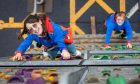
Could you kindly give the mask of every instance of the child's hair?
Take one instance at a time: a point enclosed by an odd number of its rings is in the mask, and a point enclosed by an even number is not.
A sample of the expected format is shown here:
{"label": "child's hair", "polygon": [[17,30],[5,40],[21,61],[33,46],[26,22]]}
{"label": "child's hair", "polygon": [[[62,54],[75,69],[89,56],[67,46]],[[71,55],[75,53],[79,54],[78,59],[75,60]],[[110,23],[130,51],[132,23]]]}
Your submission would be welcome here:
{"label": "child's hair", "polygon": [[[29,15],[26,19],[25,17],[24,23],[23,30],[20,34],[19,32],[18,39],[21,39],[24,34],[30,34],[30,31],[26,26],[27,23],[32,23],[39,22],[40,19],[42,23],[43,33],[41,34],[47,36],[48,38],[48,34],[47,31],[45,27],[47,27],[45,25],[46,15],[39,16],[35,14],[36,15]],[[45,34],[46,34],[47,35],[45,35]]]}
{"label": "child's hair", "polygon": [[120,12],[115,12],[115,16],[114,19],[116,22],[116,18],[120,16],[124,18],[125,21],[126,17],[126,13],[122,11]]}

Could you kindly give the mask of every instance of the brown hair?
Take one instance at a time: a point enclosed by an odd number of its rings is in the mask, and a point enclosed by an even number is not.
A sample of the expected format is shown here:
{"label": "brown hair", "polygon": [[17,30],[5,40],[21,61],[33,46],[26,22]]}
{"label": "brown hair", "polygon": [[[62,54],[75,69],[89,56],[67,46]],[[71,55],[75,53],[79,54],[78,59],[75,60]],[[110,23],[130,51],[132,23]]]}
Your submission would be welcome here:
{"label": "brown hair", "polygon": [[40,19],[42,23],[43,32],[42,35],[47,36],[45,37],[49,40],[50,39],[47,32],[45,24],[46,16],[47,15],[43,15],[39,16],[35,14],[36,15],[29,15],[24,21],[24,25],[23,30],[20,34],[19,32],[18,39],[21,39],[24,34],[30,34],[30,31],[26,26],[27,23],[32,23],[39,22]]}
{"label": "brown hair", "polygon": [[126,13],[122,11],[120,12],[116,12],[115,15],[114,19],[116,22],[116,18],[120,16],[124,18],[125,21],[126,17]]}

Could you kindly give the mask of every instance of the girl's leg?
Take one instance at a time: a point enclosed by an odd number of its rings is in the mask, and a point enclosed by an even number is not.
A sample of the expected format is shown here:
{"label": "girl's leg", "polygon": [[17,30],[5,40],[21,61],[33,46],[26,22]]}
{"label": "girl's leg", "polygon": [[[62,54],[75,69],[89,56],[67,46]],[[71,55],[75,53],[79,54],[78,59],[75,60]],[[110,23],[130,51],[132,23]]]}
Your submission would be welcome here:
{"label": "girl's leg", "polygon": [[51,59],[55,59],[59,50],[60,49],[56,48],[50,51],[48,51],[49,56]]}
{"label": "girl's leg", "polygon": [[76,56],[76,47],[73,43],[71,44],[67,44],[67,47],[69,52],[72,56]]}

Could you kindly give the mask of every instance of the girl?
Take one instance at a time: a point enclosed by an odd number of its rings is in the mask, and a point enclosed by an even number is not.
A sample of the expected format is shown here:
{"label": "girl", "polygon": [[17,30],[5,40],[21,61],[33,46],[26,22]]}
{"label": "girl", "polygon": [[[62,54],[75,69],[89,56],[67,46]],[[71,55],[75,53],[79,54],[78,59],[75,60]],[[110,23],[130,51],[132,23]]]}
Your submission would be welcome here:
{"label": "girl", "polygon": [[73,43],[73,38],[70,36],[69,31],[68,29],[62,29],[62,27],[54,22],[52,21],[47,17],[46,16],[42,18],[36,15],[30,15],[25,19],[24,24],[24,29],[22,33],[20,34],[18,38],[20,39],[21,38],[23,34],[28,34],[27,38],[20,44],[15,53],[15,57],[14,55],[13,60],[23,60],[22,55],[28,48],[32,43],[32,41],[36,41],[36,42],[45,46],[48,48],[52,48],[52,47],[57,45],[57,47],[52,50],[48,52],[50,58],[54,58],[56,57],[58,52],[60,52],[62,57],[64,58],[62,59],[70,59],[70,55],[76,55],[76,48],[74,44]]}

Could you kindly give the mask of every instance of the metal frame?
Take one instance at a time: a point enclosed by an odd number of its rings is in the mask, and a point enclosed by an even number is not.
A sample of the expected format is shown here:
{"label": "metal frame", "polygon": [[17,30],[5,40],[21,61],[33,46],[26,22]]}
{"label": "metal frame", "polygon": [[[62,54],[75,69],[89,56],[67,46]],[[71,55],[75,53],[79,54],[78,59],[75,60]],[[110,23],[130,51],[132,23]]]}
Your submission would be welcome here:
{"label": "metal frame", "polygon": [[136,50],[125,50],[115,51],[103,50],[89,50],[89,53],[92,54],[140,54],[140,51]]}
{"label": "metal frame", "polygon": [[140,66],[140,59],[130,59],[126,60],[72,60],[56,61],[14,61],[16,62],[8,61],[0,61],[0,67],[76,67],[91,66]]}

